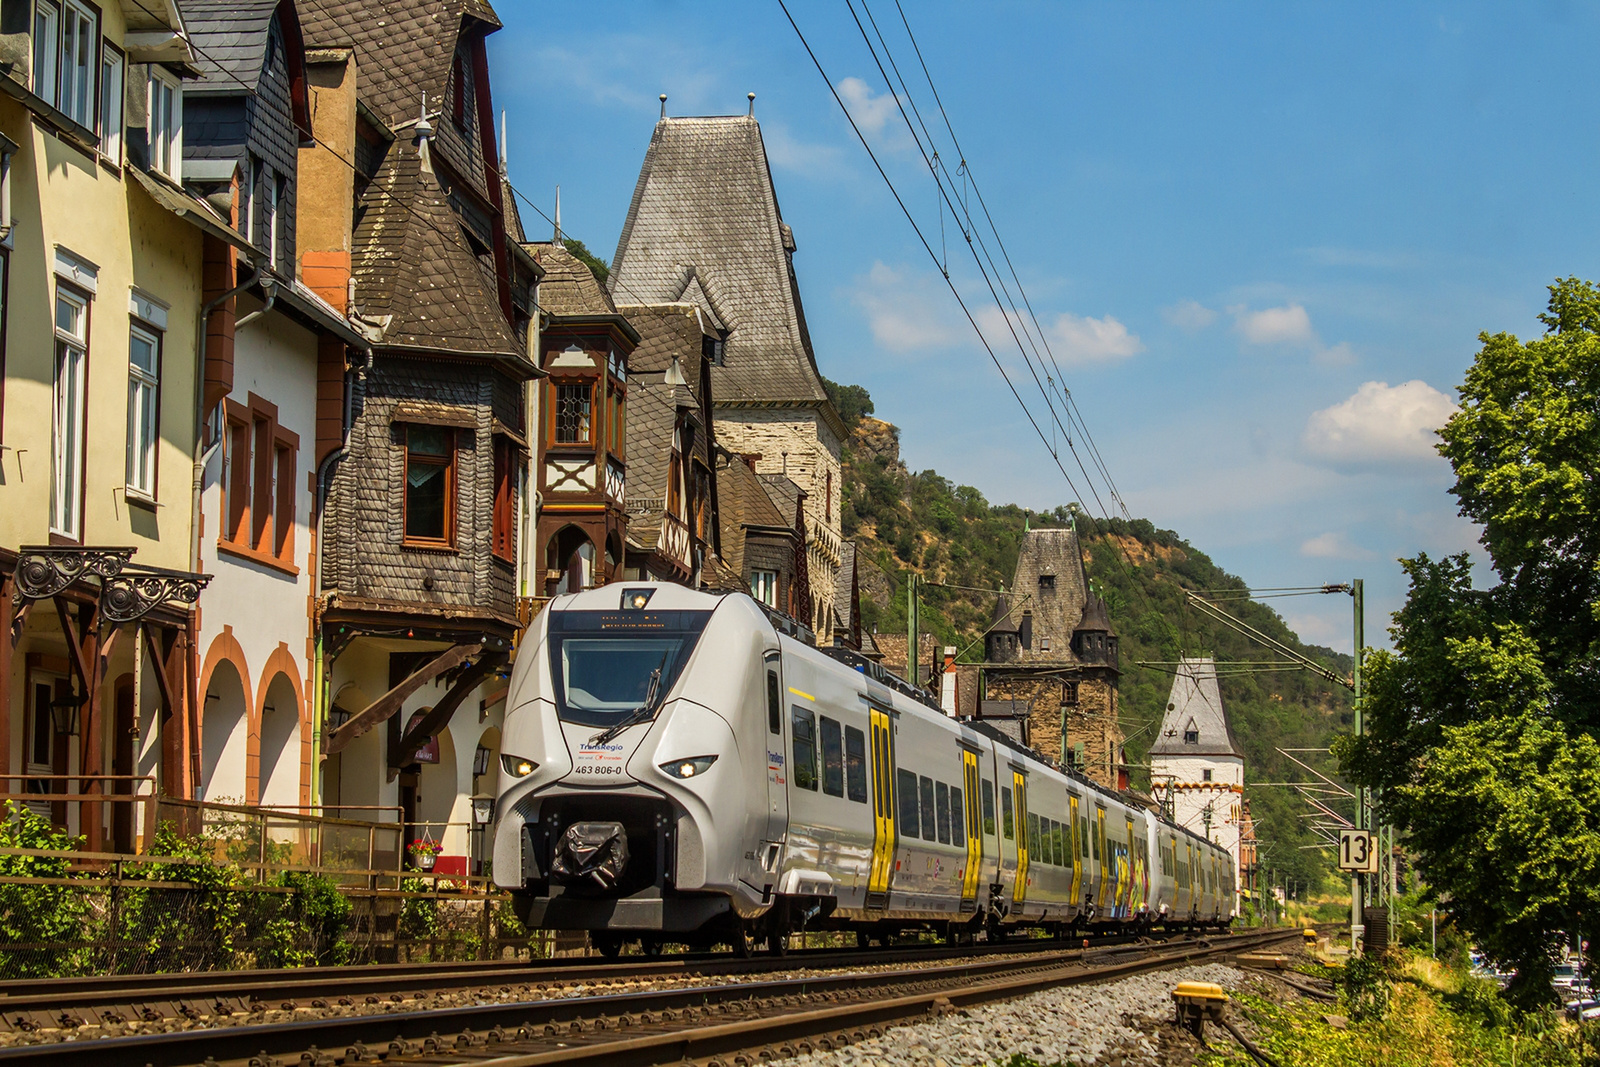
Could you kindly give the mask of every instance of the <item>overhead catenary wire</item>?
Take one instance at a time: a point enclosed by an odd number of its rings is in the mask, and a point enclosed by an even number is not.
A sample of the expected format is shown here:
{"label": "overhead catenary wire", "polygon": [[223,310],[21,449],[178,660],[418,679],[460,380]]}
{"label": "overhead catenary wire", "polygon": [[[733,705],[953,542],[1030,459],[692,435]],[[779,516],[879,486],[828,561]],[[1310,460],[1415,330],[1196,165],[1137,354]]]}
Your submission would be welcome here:
{"label": "overhead catenary wire", "polygon": [[[934,264],[939,262],[938,257],[893,181],[889,176],[844,102],[833,82],[798,25],[784,0],[777,1],[806,51],[850,125]],[[965,316],[1014,397],[1022,408],[1027,419],[1046,448],[1073,492],[1081,496],[1056,451],[1052,449],[1043,429],[1021,396],[957,287],[947,276],[945,281]]]}

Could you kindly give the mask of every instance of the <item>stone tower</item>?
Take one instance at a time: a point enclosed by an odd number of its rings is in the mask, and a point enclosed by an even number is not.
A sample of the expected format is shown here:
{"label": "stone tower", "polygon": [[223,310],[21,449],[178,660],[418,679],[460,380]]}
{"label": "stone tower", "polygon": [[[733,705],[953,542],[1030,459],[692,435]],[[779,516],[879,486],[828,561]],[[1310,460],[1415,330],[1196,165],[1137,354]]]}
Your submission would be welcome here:
{"label": "stone tower", "polygon": [[1022,734],[1032,747],[1054,759],[1075,764],[1096,781],[1111,788],[1125,788],[1123,737],[1118,720],[1117,687],[1117,641],[1103,600],[1089,590],[1075,527],[1025,531],[1010,591],[999,598],[985,642],[983,703],[997,714],[1026,717]]}
{"label": "stone tower", "polygon": [[1234,857],[1236,869],[1240,869],[1242,828],[1247,818],[1243,805],[1244,755],[1235,741],[1221,695],[1214,658],[1184,658],[1178,667],[1158,735],[1150,750],[1152,792],[1170,799],[1175,822],[1225,847]]}

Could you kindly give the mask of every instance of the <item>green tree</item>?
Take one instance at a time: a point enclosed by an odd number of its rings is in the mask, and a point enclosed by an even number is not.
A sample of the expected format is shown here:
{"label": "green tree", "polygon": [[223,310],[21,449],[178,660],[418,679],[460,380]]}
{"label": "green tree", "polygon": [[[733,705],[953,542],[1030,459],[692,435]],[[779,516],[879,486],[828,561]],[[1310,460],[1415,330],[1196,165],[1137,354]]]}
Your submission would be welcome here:
{"label": "green tree", "polygon": [[823,382],[826,393],[847,429],[853,429],[863,417],[872,415],[875,409],[868,390],[864,387],[857,385],[841,385],[823,377]]}
{"label": "green tree", "polygon": [[1594,932],[1600,882],[1600,769],[1594,732],[1600,725],[1600,488],[1600,288],[1570,277],[1551,285],[1544,335],[1526,342],[1506,333],[1480,335],[1481,347],[1460,391],[1461,407],[1441,431],[1440,451],[1452,464],[1461,514],[1479,524],[1498,584],[1475,591],[1467,556],[1402,561],[1411,583],[1407,602],[1394,618],[1392,651],[1372,653],[1367,664],[1367,737],[1341,739],[1336,749],[1350,778],[1381,790],[1381,817],[1403,830],[1423,877],[1454,919],[1495,958],[1518,972],[1510,994],[1526,1003],[1549,999],[1551,957],[1566,932]]}
{"label": "green tree", "polygon": [[562,241],[567,251],[587,266],[600,284],[604,286],[608,281],[609,269],[605,262],[590,252],[581,240],[570,237],[563,237]]}

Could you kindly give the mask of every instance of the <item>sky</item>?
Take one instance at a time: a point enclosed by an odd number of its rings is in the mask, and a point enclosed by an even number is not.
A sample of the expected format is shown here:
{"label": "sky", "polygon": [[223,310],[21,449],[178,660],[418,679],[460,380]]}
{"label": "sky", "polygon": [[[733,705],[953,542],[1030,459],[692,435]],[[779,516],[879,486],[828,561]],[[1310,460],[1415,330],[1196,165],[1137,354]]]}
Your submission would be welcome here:
{"label": "sky", "polygon": [[[931,90],[893,0],[854,0],[857,15],[873,17],[904,80],[892,91],[843,0],[790,0],[796,21],[935,253],[929,256],[777,2],[555,4],[500,1],[505,28],[489,38],[494,105],[507,111],[509,172],[530,237],[546,238],[559,185],[563,231],[610,260],[661,103],[673,115],[744,114],[753,92],[783,216],[796,235],[795,264],[818,365],[828,378],[869,388],[879,417],[899,425],[905,463],[980,489],[989,500],[1047,509],[1078,499],[1093,514],[1117,510],[1101,477],[1085,480],[1041,396],[1061,384],[1070,392],[1129,512],[1181,535],[1254,588],[1365,580],[1367,643],[1379,645],[1406,589],[1398,558],[1472,550],[1482,583],[1492,582],[1474,528],[1455,513],[1449,465],[1431,448],[1484,331],[1536,336],[1550,281],[1559,276],[1595,277],[1596,196],[1599,5],[906,3],[905,12],[933,83]],[[975,182],[1043,333],[1041,391],[900,113],[926,120],[960,203],[976,215]],[[1321,596],[1270,601],[1306,641],[1351,649],[1350,600]],[[1074,482],[1069,485],[944,281],[945,269]]]}

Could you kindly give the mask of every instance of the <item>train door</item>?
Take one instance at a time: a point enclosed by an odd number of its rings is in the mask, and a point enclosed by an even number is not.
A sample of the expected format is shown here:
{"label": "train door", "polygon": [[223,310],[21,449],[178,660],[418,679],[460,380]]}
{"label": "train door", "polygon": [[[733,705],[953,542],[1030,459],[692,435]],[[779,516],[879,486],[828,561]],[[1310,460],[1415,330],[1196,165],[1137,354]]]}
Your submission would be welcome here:
{"label": "train door", "polygon": [[962,871],[962,895],[960,911],[966,913],[975,911],[982,864],[982,829],[979,816],[980,800],[980,779],[977,752],[963,747],[962,754],[965,799],[966,852],[965,865]]}
{"label": "train door", "polygon": [[1136,867],[1138,852],[1134,821],[1130,811],[1125,818],[1125,842],[1123,852],[1126,871],[1127,885],[1124,896],[1125,917],[1133,917],[1135,906],[1139,903],[1138,880],[1140,873]]}
{"label": "train door", "polygon": [[1080,822],[1080,798],[1078,794],[1069,791],[1068,806],[1068,827],[1067,840],[1071,856],[1071,865],[1070,902],[1075,916],[1085,907],[1083,878],[1084,870],[1082,852],[1084,843],[1082,829]]}
{"label": "train door", "polygon": [[1109,854],[1109,842],[1106,835],[1106,808],[1097,804],[1094,825],[1092,829],[1098,857],[1098,892],[1097,903],[1102,913],[1109,914],[1115,905],[1114,889],[1110,881],[1111,865],[1111,858]]}
{"label": "train door", "polygon": [[897,829],[895,819],[895,766],[892,717],[890,712],[872,705],[869,710],[870,754],[872,777],[871,795],[874,819],[874,835],[866,907],[870,909],[887,909],[897,843]]}
{"label": "train door", "polygon": [[773,650],[764,656],[767,730],[766,736],[767,766],[766,774],[767,814],[762,863],[769,873],[777,869],[778,854],[787,831],[788,817],[788,803],[786,787],[788,746],[785,742],[781,666],[781,653]]}
{"label": "train door", "polygon": [[1013,765],[1012,770],[1013,815],[1016,832],[1017,868],[1012,900],[1015,909],[1019,910],[1025,901],[1030,863],[1027,823],[1026,773]]}

